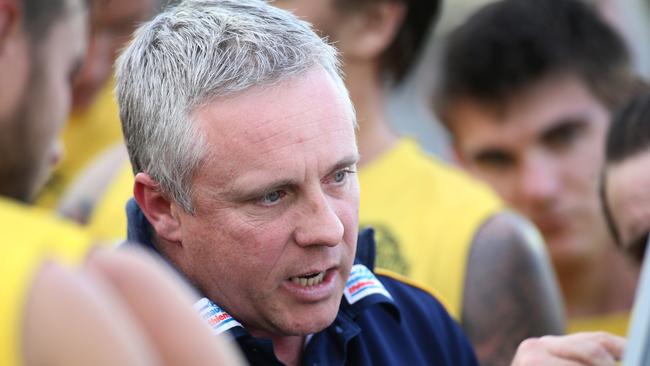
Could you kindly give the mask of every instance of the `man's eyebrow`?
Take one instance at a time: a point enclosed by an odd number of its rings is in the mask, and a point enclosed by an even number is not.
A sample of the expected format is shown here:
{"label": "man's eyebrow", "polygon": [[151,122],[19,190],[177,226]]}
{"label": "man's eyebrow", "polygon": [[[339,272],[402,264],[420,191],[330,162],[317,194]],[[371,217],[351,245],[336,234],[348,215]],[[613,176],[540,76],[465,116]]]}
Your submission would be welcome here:
{"label": "man's eyebrow", "polygon": [[245,188],[239,189],[234,189],[229,192],[228,195],[237,201],[243,202],[258,198],[267,193],[271,192],[296,185],[298,183],[296,181],[289,179],[283,179],[274,181],[267,184],[249,189]]}
{"label": "man's eyebrow", "polygon": [[590,116],[586,113],[573,114],[575,115],[564,116],[555,120],[557,122],[545,130],[542,135],[546,136],[555,132],[561,131],[566,129],[581,128],[587,126]]}
{"label": "man's eyebrow", "polygon": [[511,162],[514,160],[511,154],[507,151],[501,148],[497,147],[489,147],[479,150],[472,155],[472,160],[473,160],[479,163],[492,163],[498,161],[503,163],[506,162]]}
{"label": "man's eyebrow", "polygon": [[347,156],[340,160],[331,167],[328,171],[327,175],[328,175],[341,169],[357,164],[360,158],[359,154],[355,153],[354,155]]}

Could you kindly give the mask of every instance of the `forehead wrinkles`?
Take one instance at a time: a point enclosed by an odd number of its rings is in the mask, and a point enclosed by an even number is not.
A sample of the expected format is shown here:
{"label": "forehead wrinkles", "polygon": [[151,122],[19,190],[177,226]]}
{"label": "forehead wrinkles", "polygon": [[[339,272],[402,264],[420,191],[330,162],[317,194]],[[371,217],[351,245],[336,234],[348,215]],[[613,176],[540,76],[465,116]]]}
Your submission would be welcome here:
{"label": "forehead wrinkles", "polygon": [[[285,168],[287,162],[291,162],[291,166],[297,168],[305,164],[316,167],[319,171],[329,166],[318,166],[322,164],[327,165],[333,163],[333,161],[345,155],[354,153],[356,149],[352,128],[343,126],[335,128],[325,129],[319,128],[321,122],[315,121],[301,126],[293,126],[287,130],[263,137],[256,136],[251,139],[255,142],[248,141],[233,147],[236,151],[238,159],[232,161],[231,172],[239,171],[243,168],[250,170],[274,170],[274,167]],[[244,167],[238,164],[244,162]]]}
{"label": "forehead wrinkles", "polygon": [[[244,131],[245,142],[251,144],[275,144],[277,139],[288,140],[283,143],[291,143],[293,138],[303,142],[316,138],[325,133],[332,132],[336,129],[347,132],[347,126],[354,135],[354,122],[338,96],[325,96],[332,99],[327,103],[314,103],[315,100],[323,100],[323,95],[303,95],[289,105],[282,115],[275,114],[270,116],[261,116],[257,119],[253,119],[244,117],[249,126]],[[277,146],[283,146],[282,142]]]}
{"label": "forehead wrinkles", "polygon": [[[218,116],[218,109],[212,113],[208,113],[207,118],[202,118],[200,129],[207,135],[212,143],[209,153],[216,159],[219,155],[226,156],[235,154],[242,157],[265,158],[265,154],[280,152],[295,145],[316,145],[311,148],[338,143],[355,143],[354,123],[344,111],[337,112],[325,111],[323,107],[305,108],[283,115],[264,115],[254,116],[246,115],[247,111],[239,109],[235,114]],[[226,124],[232,125],[230,129]]]}
{"label": "forehead wrinkles", "polygon": [[[333,163],[338,158],[337,151],[341,156],[356,153],[356,148],[353,128],[350,121],[334,121],[327,117],[305,123],[279,124],[275,122],[259,124],[254,130],[244,129],[232,129],[219,135],[217,139],[210,139],[211,144],[204,158],[203,166],[212,170],[211,184],[217,184],[223,188],[231,184],[240,176],[255,170],[277,173],[275,167],[285,169],[289,167],[296,173],[300,171],[305,174],[308,166],[313,166],[319,171],[328,168],[327,164]],[[213,169],[218,166],[218,173]],[[323,157],[328,161],[321,161]]]}
{"label": "forehead wrinkles", "polygon": [[324,117],[307,122],[301,122],[295,123],[285,126],[287,128],[279,128],[273,125],[261,126],[255,129],[246,131],[245,135],[247,144],[256,145],[269,152],[296,144],[309,144],[314,140],[329,136],[342,138],[351,132],[353,136],[353,129],[344,123],[338,123],[337,118]]}

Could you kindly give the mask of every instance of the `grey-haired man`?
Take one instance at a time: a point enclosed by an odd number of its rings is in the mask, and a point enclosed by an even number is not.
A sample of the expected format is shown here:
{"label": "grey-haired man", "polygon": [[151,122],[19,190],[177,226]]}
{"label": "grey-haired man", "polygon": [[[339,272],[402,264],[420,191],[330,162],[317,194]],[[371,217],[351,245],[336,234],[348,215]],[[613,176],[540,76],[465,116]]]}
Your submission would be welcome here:
{"label": "grey-haired man", "polygon": [[320,39],[306,23],[261,1],[195,1],[185,1],[142,27],[117,63],[117,96],[129,154],[136,174],[134,190],[135,201],[130,210],[130,238],[156,250],[188,279],[203,296],[196,306],[217,332],[229,332],[252,364],[405,364],[476,365],[476,359],[466,339],[440,303],[426,291],[385,274],[373,273],[374,243],[370,232],[362,233],[357,244],[359,191],[355,172],[358,155],[353,107],[338,72],[335,50]]}

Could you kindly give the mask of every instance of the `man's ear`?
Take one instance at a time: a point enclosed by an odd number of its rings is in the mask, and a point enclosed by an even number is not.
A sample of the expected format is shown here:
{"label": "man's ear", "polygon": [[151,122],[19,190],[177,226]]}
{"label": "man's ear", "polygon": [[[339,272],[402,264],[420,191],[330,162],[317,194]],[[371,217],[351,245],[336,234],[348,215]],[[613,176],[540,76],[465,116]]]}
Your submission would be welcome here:
{"label": "man's ear", "polygon": [[348,15],[350,18],[342,30],[341,39],[337,45],[340,49],[344,57],[348,60],[375,60],[390,46],[400,29],[406,14],[406,7],[402,2],[394,1],[382,1],[375,5],[370,5],[368,10],[359,10],[358,14]]}
{"label": "man's ear", "polygon": [[178,209],[173,202],[166,197],[160,189],[159,184],[147,174],[142,172],[135,175],[134,192],[134,197],[147,219],[154,229],[158,237],[166,241],[180,244],[182,240],[180,219],[178,215]]}
{"label": "man's ear", "polygon": [[10,37],[17,29],[21,24],[20,20],[21,12],[16,0],[0,0],[0,54],[2,54]]}

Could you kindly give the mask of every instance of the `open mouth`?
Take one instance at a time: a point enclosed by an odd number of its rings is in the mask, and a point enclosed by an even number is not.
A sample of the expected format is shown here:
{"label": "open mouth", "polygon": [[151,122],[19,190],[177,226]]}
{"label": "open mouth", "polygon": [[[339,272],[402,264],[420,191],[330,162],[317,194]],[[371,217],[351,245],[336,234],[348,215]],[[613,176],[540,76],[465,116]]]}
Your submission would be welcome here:
{"label": "open mouth", "polygon": [[313,273],[302,276],[291,277],[290,280],[295,284],[304,287],[314,286],[322,283],[325,277],[325,271],[321,271],[323,272]]}

